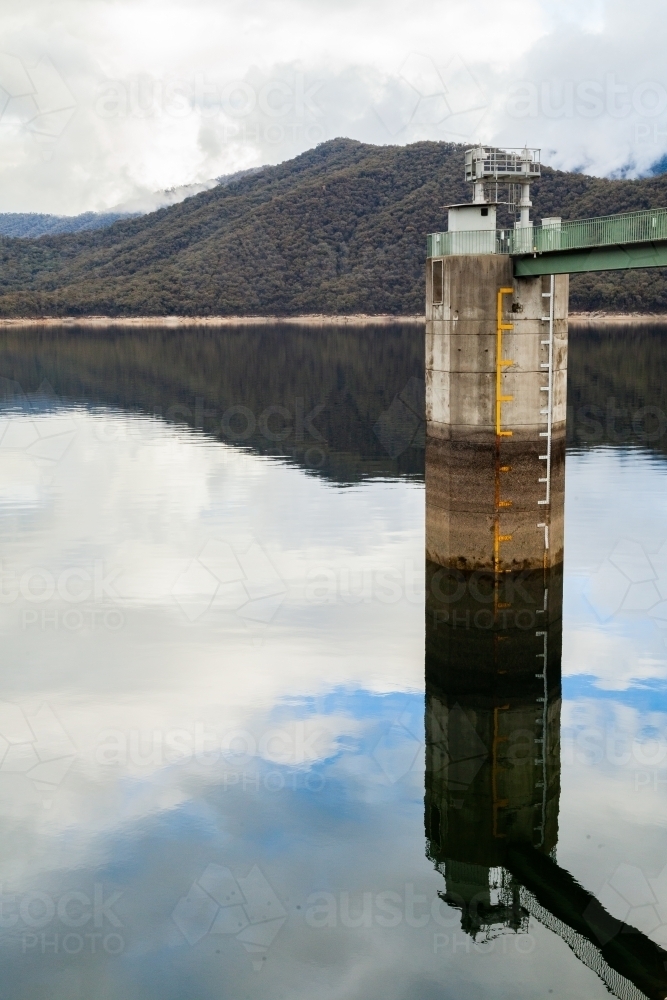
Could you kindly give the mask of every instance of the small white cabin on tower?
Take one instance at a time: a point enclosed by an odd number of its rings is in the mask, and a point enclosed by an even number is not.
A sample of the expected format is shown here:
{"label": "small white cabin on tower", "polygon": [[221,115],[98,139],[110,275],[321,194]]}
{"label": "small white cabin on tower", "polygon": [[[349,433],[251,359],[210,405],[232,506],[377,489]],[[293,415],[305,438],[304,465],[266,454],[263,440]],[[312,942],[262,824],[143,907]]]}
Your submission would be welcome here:
{"label": "small white cabin on tower", "polygon": [[[466,234],[472,232],[476,233],[474,252],[481,253],[495,253],[496,227],[496,203],[462,203],[448,206],[448,232],[454,234]],[[455,253],[471,252],[469,240],[465,235],[452,235],[451,240],[451,247],[450,252]]]}
{"label": "small white cabin on tower", "polygon": [[497,205],[493,203],[476,204],[465,203],[448,206],[448,232],[462,232],[488,230],[496,230],[496,213]]}

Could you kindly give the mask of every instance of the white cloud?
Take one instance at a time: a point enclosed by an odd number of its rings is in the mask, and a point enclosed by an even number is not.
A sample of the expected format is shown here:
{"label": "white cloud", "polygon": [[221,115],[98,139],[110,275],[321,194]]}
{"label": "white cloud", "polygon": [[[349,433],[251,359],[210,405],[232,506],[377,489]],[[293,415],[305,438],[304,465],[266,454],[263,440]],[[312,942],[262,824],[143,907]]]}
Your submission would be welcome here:
{"label": "white cloud", "polygon": [[[339,134],[374,143],[483,138],[496,143],[541,145],[550,164],[602,174],[645,171],[667,151],[667,80],[658,39],[667,16],[659,0],[646,0],[639,14],[617,0],[581,5],[543,0],[513,0],[502,6],[483,0],[472,18],[465,0],[435,0],[408,8],[398,0],[326,3],[295,0],[240,2],[131,0],[110,4],[97,0],[37,0],[29,5],[6,0],[0,12],[4,57],[23,96],[0,95],[0,210],[71,212],[107,209],[161,189],[206,182],[218,175],[287,158]],[[40,135],[30,126],[25,101],[36,100],[54,118]],[[40,66],[53,66],[51,95],[45,94]],[[72,116],[66,94],[76,101]]]}

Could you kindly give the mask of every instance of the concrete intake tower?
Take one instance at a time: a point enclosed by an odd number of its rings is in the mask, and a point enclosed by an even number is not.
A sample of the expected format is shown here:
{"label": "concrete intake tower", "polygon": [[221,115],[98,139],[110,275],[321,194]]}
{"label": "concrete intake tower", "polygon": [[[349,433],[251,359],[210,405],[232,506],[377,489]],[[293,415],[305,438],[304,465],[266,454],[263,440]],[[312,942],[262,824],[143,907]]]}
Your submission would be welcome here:
{"label": "concrete intake tower", "polygon": [[[465,571],[505,572],[550,569],[563,561],[564,481],[568,327],[568,274],[514,277],[511,256],[496,250],[506,234],[496,226],[498,201],[488,199],[488,186],[506,184],[510,190],[509,203],[521,216],[510,236],[531,251],[532,229],[529,219],[529,181],[539,175],[539,150],[502,151],[479,147],[466,153],[466,178],[474,184],[474,202],[449,207],[449,231],[430,238],[426,272],[426,409],[427,431],[426,482],[426,556],[432,563]],[[560,219],[542,220],[557,232]]]}

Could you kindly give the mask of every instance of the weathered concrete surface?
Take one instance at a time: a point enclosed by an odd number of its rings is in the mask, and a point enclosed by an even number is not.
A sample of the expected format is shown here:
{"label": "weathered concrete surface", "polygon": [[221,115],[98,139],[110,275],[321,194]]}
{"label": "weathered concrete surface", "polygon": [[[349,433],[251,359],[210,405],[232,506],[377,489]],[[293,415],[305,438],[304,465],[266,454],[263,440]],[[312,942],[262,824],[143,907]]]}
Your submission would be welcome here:
{"label": "weathered concrete surface", "polygon": [[[511,260],[507,255],[485,254],[481,255],[452,255],[441,258],[444,264],[444,287],[443,304],[432,304],[431,269],[427,261],[426,290],[426,322],[463,320],[487,322],[491,316],[495,322],[496,296],[498,288],[513,286],[521,291],[515,301],[523,306],[523,310],[514,315],[521,318],[539,318],[542,314],[541,293],[547,286],[540,287],[535,278],[513,278]],[[557,319],[567,319],[567,282],[558,286],[554,313]],[[548,275],[540,279],[548,284]]]}
{"label": "weathered concrete surface", "polygon": [[[427,518],[426,557],[443,566],[510,571],[557,565],[563,558],[564,465],[566,416],[568,276],[555,277],[552,374],[550,504],[545,504],[547,462],[539,457],[546,453],[547,407],[548,362],[549,314],[550,277],[513,279],[511,260],[503,255],[443,257],[443,303],[433,304],[431,287],[432,261],[427,261],[426,344],[426,407],[427,429],[426,472]],[[501,395],[514,397],[501,406],[501,428],[512,436],[498,435],[496,420],[497,372],[497,294],[500,287],[513,288],[513,294],[504,296],[502,321],[514,326],[502,333],[502,359],[512,363],[501,367]]]}
{"label": "weathered concrete surface", "polygon": [[[545,445],[542,438],[529,440],[505,439],[501,445],[501,468],[509,467],[512,471],[497,473],[496,442],[473,432],[454,441],[428,436],[426,442],[426,557],[437,564],[471,571],[478,569],[494,570],[495,566],[494,540],[496,532],[511,538],[500,544],[501,570],[507,572],[557,565],[563,561],[565,468],[565,435],[563,429],[552,441],[551,484],[551,502],[549,506],[539,503],[545,496],[545,484],[538,482],[544,473],[546,463],[538,459]],[[545,548],[545,529],[540,524],[548,526],[549,548]],[[497,499],[510,506],[498,508]]]}
{"label": "weathered concrete surface", "polygon": [[[450,427],[469,427],[495,434],[496,372],[442,371],[426,369],[426,413],[428,433],[438,436],[448,436]],[[503,377],[503,394],[514,396],[512,404],[503,404],[503,427],[537,429],[539,411],[545,400],[541,395],[540,388],[546,380],[542,370],[520,370],[517,364],[505,369]],[[566,404],[566,368],[554,372],[554,426],[564,425]],[[536,334],[530,340],[539,343],[540,335]],[[476,348],[475,338],[471,338],[471,350]]]}

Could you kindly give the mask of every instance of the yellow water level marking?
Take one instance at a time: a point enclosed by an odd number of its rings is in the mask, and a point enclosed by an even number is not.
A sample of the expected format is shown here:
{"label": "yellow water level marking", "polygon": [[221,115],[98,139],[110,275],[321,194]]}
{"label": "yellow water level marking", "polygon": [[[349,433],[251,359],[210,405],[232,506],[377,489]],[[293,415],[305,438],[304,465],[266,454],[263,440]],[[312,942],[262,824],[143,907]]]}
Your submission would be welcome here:
{"label": "yellow water level marking", "polygon": [[[500,543],[503,542],[511,541],[513,536],[510,534],[501,534],[500,531],[498,514],[496,514],[494,529],[494,572],[496,576],[496,581],[500,570]],[[503,502],[500,502],[496,505],[499,507],[503,506]],[[497,598],[496,600],[496,608],[498,605]]]}
{"label": "yellow water level marking", "polygon": [[503,331],[513,330],[513,323],[503,323],[504,295],[513,295],[513,288],[501,287],[497,292],[496,365],[495,435],[495,505],[493,551],[495,581],[494,590],[494,611],[496,615],[500,608],[508,606],[499,601],[499,576],[501,568],[500,544],[512,540],[512,534],[500,534],[500,512],[513,506],[513,501],[501,499],[500,473],[507,473],[511,471],[511,465],[501,465],[500,454],[501,438],[512,436],[512,430],[502,430],[502,403],[513,401],[513,395],[504,395],[502,391],[502,379],[503,369],[514,364],[513,360],[503,359]]}
{"label": "yellow water level marking", "polygon": [[502,394],[502,376],[503,368],[515,364],[512,360],[502,358],[503,349],[502,344],[503,331],[513,329],[513,323],[503,323],[502,319],[503,307],[503,295],[513,294],[513,288],[501,287],[497,294],[497,334],[496,357],[496,410],[495,414],[496,434],[500,436],[512,436],[512,431],[502,430],[502,415],[501,408],[503,402],[511,402],[514,396]]}

